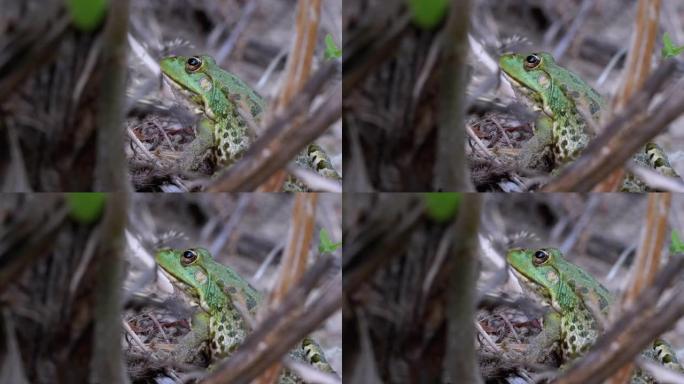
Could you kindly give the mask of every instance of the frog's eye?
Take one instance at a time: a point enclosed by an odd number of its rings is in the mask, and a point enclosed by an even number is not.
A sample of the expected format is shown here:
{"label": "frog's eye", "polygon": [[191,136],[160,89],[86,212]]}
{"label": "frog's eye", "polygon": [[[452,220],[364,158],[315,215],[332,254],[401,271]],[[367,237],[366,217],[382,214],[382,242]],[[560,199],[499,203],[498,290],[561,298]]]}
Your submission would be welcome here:
{"label": "frog's eye", "polygon": [[201,59],[197,57],[191,57],[187,60],[186,65],[186,69],[191,72],[197,71],[200,67],[201,67],[202,63]]}
{"label": "frog's eye", "polygon": [[541,61],[540,57],[535,54],[531,54],[531,55],[526,56],[524,65],[526,69],[533,69],[537,67],[541,62]]}
{"label": "frog's eye", "polygon": [[549,256],[548,252],[547,252],[543,250],[539,250],[534,253],[533,258],[533,263],[536,265],[540,265],[544,263],[548,260]]}
{"label": "frog's eye", "polygon": [[181,256],[181,263],[185,266],[192,264],[193,262],[197,260],[198,254],[193,250],[185,250]]}

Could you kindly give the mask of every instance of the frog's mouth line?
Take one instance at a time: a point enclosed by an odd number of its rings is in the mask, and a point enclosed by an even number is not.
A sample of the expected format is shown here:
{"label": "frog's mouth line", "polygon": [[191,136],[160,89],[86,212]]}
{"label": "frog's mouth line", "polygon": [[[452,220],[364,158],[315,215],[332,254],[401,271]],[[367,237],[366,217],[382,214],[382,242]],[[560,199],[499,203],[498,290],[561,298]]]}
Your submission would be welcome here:
{"label": "frog's mouth line", "polygon": [[171,77],[167,75],[163,74],[163,78],[165,79],[167,83],[169,83],[177,90],[183,95],[189,98],[195,95],[195,93],[194,93],[186,88],[185,88]]}
{"label": "frog's mouth line", "polygon": [[172,285],[187,295],[192,299],[199,300],[198,296],[195,289],[193,287],[179,279],[172,274],[162,268],[159,268],[166,277],[171,281]]}
{"label": "frog's mouth line", "polygon": [[522,83],[518,81],[513,77],[506,73],[507,72],[502,71],[503,74],[506,79],[510,82],[514,89],[516,89],[523,93],[524,95],[529,97],[533,92],[533,91]]}
{"label": "frog's mouth line", "polygon": [[536,296],[543,301],[549,300],[550,298],[546,290],[540,285],[534,282],[529,278],[514,268],[510,268],[521,283],[523,290],[531,292]]}

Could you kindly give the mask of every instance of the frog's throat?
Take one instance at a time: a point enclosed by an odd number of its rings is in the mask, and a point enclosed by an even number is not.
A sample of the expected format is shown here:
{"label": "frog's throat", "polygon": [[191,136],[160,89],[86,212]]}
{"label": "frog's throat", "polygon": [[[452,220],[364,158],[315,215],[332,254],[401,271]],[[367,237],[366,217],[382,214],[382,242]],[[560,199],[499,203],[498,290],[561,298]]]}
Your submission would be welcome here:
{"label": "frog's throat", "polygon": [[506,79],[510,82],[512,87],[518,98],[522,102],[535,111],[540,111],[549,116],[552,117],[554,116],[553,110],[546,105],[542,99],[538,98],[536,91],[528,87],[522,83],[518,81],[513,77],[505,72],[502,71]]}
{"label": "frog's throat", "polygon": [[514,268],[511,268],[518,279],[522,284],[523,290],[530,292],[544,303],[548,303],[556,310],[560,312],[560,308],[555,302],[551,296],[548,290],[539,284],[535,282]]}
{"label": "frog's throat", "polygon": [[182,292],[186,295],[193,301],[197,303],[204,311],[209,311],[208,306],[204,303],[202,301],[197,290],[195,288],[179,279],[171,273],[167,271],[162,268],[160,269],[164,274],[172,283],[173,286],[178,288],[178,290]]}
{"label": "frog's throat", "polygon": [[185,87],[170,76],[164,74],[164,77],[167,81],[169,83],[177,90],[181,92],[180,93],[189,98],[193,96],[197,96],[198,95]]}

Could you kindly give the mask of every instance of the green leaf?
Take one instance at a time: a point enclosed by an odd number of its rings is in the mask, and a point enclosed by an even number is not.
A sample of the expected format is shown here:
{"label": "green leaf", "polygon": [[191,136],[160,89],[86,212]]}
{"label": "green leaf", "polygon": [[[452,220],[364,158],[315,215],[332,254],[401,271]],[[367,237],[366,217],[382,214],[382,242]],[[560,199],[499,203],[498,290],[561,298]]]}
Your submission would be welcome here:
{"label": "green leaf", "polygon": [[342,56],[342,52],[335,43],[331,34],[327,34],[325,37],[325,54],[324,56],[326,60],[331,60],[339,58]]}
{"label": "green leaf", "polygon": [[108,6],[108,0],[67,0],[67,7],[74,25],[78,28],[84,31],[91,31],[99,27],[103,20]]}
{"label": "green leaf", "polygon": [[66,196],[67,202],[70,208],[70,217],[76,221],[85,224],[90,224],[96,222],[101,217],[106,199],[106,193],[67,193]]}
{"label": "green leaf", "polygon": [[319,253],[332,253],[342,245],[342,242],[335,243],[332,241],[328,232],[325,228],[322,228],[319,233]]}
{"label": "green leaf", "polygon": [[445,222],[450,220],[455,216],[461,201],[461,193],[424,193],[427,214],[434,220],[440,222]]}
{"label": "green leaf", "polygon": [[684,253],[684,243],[681,239],[678,233],[674,230],[673,229],[671,237],[670,252],[674,254],[677,253]]}
{"label": "green leaf", "polygon": [[661,51],[662,56],[666,59],[672,57],[678,56],[680,53],[684,52],[684,46],[677,47],[671,39],[671,38],[666,31],[663,36],[663,47]]}
{"label": "green leaf", "polygon": [[446,15],[449,4],[449,0],[409,0],[409,7],[412,14],[414,23],[425,29],[432,29],[438,25]]}

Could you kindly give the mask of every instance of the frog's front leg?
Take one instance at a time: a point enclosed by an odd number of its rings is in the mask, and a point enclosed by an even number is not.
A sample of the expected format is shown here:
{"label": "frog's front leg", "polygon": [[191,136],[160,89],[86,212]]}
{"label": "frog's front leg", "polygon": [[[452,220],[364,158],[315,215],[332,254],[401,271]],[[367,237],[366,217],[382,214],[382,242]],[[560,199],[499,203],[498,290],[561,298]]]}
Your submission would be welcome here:
{"label": "frog's front leg", "polygon": [[561,316],[556,312],[549,312],[544,316],[544,320],[542,332],[541,332],[532,339],[529,344],[525,359],[530,362],[535,363],[540,362],[544,356],[547,356],[553,345],[561,339]]}
{"label": "frog's front leg", "polygon": [[180,164],[181,169],[187,171],[194,171],[198,170],[200,166],[215,144],[214,137],[214,122],[207,118],[202,118],[199,122],[197,128],[197,134],[194,140],[190,143],[186,145],[181,155]]}
{"label": "frog's front leg", "polygon": [[518,162],[520,167],[524,169],[531,169],[549,171],[553,168],[553,158],[552,154],[553,144],[553,121],[545,115],[541,115],[535,122],[534,136],[523,145],[521,149],[521,154]]}
{"label": "frog's front leg", "polygon": [[204,342],[208,341],[210,337],[209,326],[209,317],[204,311],[193,316],[192,323],[192,328],[190,332],[185,335],[179,340],[175,349],[172,354],[172,359],[179,363],[185,363],[197,355],[199,349]]}

